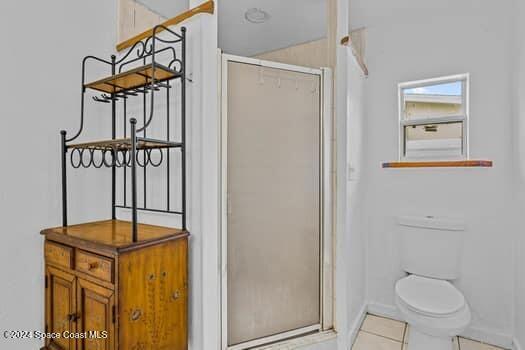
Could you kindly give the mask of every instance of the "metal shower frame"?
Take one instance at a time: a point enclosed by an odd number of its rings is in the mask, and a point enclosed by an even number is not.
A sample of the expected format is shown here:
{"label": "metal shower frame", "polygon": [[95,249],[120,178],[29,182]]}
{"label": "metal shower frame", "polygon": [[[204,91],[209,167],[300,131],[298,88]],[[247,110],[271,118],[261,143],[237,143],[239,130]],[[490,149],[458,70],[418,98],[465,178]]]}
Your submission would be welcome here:
{"label": "metal shower frame", "polygon": [[[84,57],[82,65],[81,101],[80,124],[78,130],[73,136],[68,138],[65,130],[60,131],[61,143],[62,210],[62,226],[68,226],[67,186],[67,154],[70,150],[71,165],[75,168],[92,166],[98,168],[103,165],[112,169],[111,219],[116,220],[116,208],[131,208],[133,243],[138,241],[137,210],[168,213],[181,215],[182,229],[186,231],[186,150],[185,146],[186,136],[186,85],[186,27],[181,27],[180,34],[162,25],[157,25],[152,30],[152,35],[142,41],[138,41],[119,59],[113,54],[110,61],[91,55]],[[89,61],[106,64],[111,70],[111,77],[127,72],[122,69],[131,64],[141,62],[145,66],[151,67],[151,74],[135,73],[144,77],[146,83],[130,88],[116,85],[110,81],[103,84],[111,86],[112,92],[93,97],[94,102],[111,103],[111,141],[72,144],[82,133],[84,129],[85,104],[86,84],[86,66]],[[147,166],[157,167],[166,160],[166,209],[147,208],[146,196]],[[165,88],[167,101],[166,126],[166,140],[157,140],[146,137],[146,131],[153,119],[154,111],[155,92]],[[181,149],[181,192],[182,202],[180,211],[172,211],[170,205],[170,149]],[[181,142],[170,141],[170,80],[181,78],[180,92],[181,100]],[[129,140],[127,137],[127,98],[143,95],[144,123],[139,127],[135,118],[129,118],[130,130]],[[137,166],[142,167],[144,172],[143,180],[144,206],[139,209],[137,205]],[[117,139],[117,104],[119,100],[123,101],[124,140]],[[123,204],[117,204],[116,187],[117,168],[123,168]],[[127,206],[127,167],[131,167],[131,206]],[[157,62],[160,53],[171,54],[171,61],[165,66]],[[151,152],[154,148],[160,150],[161,157],[157,164],[151,160]],[[156,79],[156,73],[161,65],[163,71],[171,74],[168,78]],[[98,165],[93,158],[96,151],[101,151],[101,160]],[[159,31],[166,31],[171,38],[161,38],[157,35]],[[150,94],[150,104],[149,117],[147,111],[147,94]],[[178,59],[175,44],[180,44],[181,54]],[[80,161],[75,165],[73,159],[76,150]],[[84,151],[88,151],[89,162],[84,161]],[[140,163],[138,155],[143,150],[143,164]],[[157,42],[168,44],[160,48],[157,47]],[[111,156],[110,161],[106,160],[108,152]],[[166,157],[162,154],[166,149]]]}

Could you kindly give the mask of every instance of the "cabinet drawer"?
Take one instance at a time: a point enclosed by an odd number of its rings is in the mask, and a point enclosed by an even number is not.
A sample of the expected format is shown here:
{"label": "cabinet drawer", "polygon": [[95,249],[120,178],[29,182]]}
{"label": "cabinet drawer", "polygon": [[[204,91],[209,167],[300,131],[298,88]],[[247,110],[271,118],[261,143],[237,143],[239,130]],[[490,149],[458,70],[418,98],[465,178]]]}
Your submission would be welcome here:
{"label": "cabinet drawer", "polygon": [[45,253],[45,257],[46,263],[62,267],[69,269],[72,269],[73,263],[73,248],[49,241],[45,241],[44,249]]}
{"label": "cabinet drawer", "polygon": [[113,260],[109,258],[100,256],[95,254],[80,250],[77,250],[75,257],[75,262],[76,270],[90,275],[105,281],[113,282]]}

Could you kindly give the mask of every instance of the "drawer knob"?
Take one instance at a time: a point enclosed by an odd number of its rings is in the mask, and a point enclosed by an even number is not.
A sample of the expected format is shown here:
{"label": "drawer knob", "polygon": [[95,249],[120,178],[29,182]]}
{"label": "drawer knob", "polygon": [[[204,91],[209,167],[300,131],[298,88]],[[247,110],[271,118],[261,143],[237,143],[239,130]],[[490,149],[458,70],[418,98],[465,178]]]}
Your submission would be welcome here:
{"label": "drawer knob", "polygon": [[90,270],[90,271],[98,268],[99,266],[100,265],[96,262],[90,262],[92,263],[88,263],[88,270]]}

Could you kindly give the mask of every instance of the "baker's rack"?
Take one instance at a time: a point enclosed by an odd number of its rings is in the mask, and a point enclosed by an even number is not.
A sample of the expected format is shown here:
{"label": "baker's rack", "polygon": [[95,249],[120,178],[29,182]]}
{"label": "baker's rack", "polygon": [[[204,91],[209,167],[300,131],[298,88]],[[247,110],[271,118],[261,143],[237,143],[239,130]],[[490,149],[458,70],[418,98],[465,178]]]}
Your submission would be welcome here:
{"label": "baker's rack", "polygon": [[[138,232],[137,215],[138,210],[176,214],[181,216],[182,230],[186,230],[186,150],[185,146],[186,110],[185,98],[186,94],[186,28],[182,27],[179,33],[162,25],[157,25],[152,29],[151,36],[134,44],[120,59],[113,54],[109,60],[90,55],[82,60],[81,108],[79,130],[69,139],[65,130],[60,131],[61,137],[62,214],[62,226],[68,226],[67,186],[67,176],[68,160],[73,168],[111,168],[112,188],[112,200],[111,213],[112,219],[116,221],[116,208],[127,208],[131,210],[132,229],[131,231],[133,243],[138,241]],[[107,140],[73,143],[83,132],[87,89],[101,94],[92,98],[93,102],[111,104],[111,139]],[[137,204],[137,169],[142,168],[144,172],[144,199],[146,194],[146,171],[148,167],[159,167],[165,163],[166,173],[166,209],[147,208],[146,200],[140,209]],[[170,200],[170,153],[173,149],[181,151],[181,210],[172,210]],[[166,138],[161,140],[146,137],[146,131],[154,119],[155,99],[156,94],[161,94],[163,89],[166,94]],[[170,140],[170,89],[175,88],[170,82],[175,79],[180,79],[180,118],[181,136],[179,141]],[[144,120],[141,126],[137,126],[137,119],[127,117],[127,99],[142,97],[144,106]],[[88,61],[108,66],[111,72],[110,76],[91,82],[86,82],[86,69]],[[117,169],[123,169],[123,204],[117,204]],[[123,137],[117,137],[117,104],[120,100],[123,107]],[[130,168],[131,204],[127,204],[127,172]],[[153,151],[160,152],[157,162],[152,156]],[[145,110],[149,96],[149,113]],[[130,133],[127,135],[127,122],[130,126]],[[180,46],[180,57],[176,52]],[[161,31],[166,35],[158,36]]]}

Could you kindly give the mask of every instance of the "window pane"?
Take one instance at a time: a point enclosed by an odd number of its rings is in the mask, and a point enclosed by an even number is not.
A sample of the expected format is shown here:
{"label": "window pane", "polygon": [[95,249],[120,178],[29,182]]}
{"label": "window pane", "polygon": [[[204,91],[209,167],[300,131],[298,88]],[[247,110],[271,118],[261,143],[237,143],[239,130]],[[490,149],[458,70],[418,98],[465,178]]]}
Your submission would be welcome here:
{"label": "window pane", "polygon": [[463,101],[463,86],[462,81],[448,83],[422,86],[403,89],[404,117],[406,119],[439,117],[443,116],[460,115],[464,114]]}
{"label": "window pane", "polygon": [[441,158],[460,157],[463,153],[463,122],[452,122],[448,123],[441,123],[412,126],[404,126],[405,142],[405,152],[404,156],[408,158]]}

